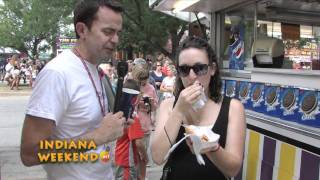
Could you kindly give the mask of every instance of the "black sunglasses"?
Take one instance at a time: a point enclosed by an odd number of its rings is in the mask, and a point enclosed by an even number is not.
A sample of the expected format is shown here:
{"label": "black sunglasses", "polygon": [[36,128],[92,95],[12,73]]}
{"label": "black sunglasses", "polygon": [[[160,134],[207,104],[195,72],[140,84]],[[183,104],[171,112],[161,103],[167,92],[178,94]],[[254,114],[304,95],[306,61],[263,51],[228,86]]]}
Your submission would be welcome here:
{"label": "black sunglasses", "polygon": [[207,64],[196,64],[192,66],[184,65],[178,66],[177,70],[179,75],[179,76],[184,77],[188,76],[190,72],[191,68],[197,76],[201,76],[207,74],[209,65]]}

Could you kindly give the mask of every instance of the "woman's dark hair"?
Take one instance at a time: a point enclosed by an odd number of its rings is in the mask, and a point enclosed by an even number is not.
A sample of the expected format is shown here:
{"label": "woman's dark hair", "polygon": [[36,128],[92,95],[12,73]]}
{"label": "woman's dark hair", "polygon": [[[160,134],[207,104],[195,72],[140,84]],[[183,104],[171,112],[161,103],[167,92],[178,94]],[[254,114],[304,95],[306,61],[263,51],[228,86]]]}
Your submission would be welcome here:
{"label": "woman's dark hair", "polygon": [[[220,76],[219,69],[215,53],[214,51],[207,41],[198,37],[188,37],[187,39],[182,42],[180,46],[177,54],[176,67],[180,66],[179,65],[179,56],[182,51],[190,48],[194,48],[204,50],[207,54],[210,66],[215,66],[216,70],[214,76],[210,78],[209,89],[209,98],[213,100],[213,101],[217,103],[220,102],[221,98],[221,87],[222,85]],[[176,98],[175,99],[175,104],[181,92],[185,87],[184,87],[181,79],[178,74],[176,80],[174,94]]]}
{"label": "woman's dark hair", "polygon": [[77,32],[76,29],[76,24],[79,22],[83,22],[89,29],[90,30],[92,23],[95,19],[99,8],[102,7],[107,7],[118,13],[119,13],[123,12],[123,8],[119,2],[115,0],[78,0],[75,6],[74,12],[74,26],[77,39],[81,38],[80,37]]}

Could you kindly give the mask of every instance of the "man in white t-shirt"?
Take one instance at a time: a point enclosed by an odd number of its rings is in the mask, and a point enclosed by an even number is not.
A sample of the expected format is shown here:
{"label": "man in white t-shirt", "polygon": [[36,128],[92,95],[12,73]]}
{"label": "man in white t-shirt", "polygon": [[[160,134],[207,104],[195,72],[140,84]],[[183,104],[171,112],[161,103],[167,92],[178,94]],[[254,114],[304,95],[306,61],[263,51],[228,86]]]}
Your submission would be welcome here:
{"label": "man in white t-shirt", "polygon": [[[83,153],[100,154],[103,152],[110,152],[110,142],[111,142],[122,136],[124,127],[126,122],[122,112],[114,113],[108,113],[108,102],[101,78],[101,74],[98,72],[97,67],[101,60],[109,58],[115,49],[119,39],[118,33],[122,30],[122,8],[117,2],[106,0],[81,0],[76,5],[74,12],[74,21],[75,29],[78,40],[77,44],[74,49],[66,51],[60,54],[46,65],[38,75],[34,87],[26,112],[26,116],[22,133],[21,148],[21,158],[24,165],[29,166],[40,164],[38,153],[42,154],[51,153],[80,153],[79,150],[72,150],[64,148],[63,150],[43,150],[43,140],[53,140],[57,143],[59,139],[67,142],[80,142],[93,140],[98,147],[89,151],[83,150]],[[88,162],[48,163],[44,164],[43,166],[47,173],[48,179],[85,179],[113,179],[110,159],[103,155],[103,160],[100,159],[93,162]],[[58,157],[50,156],[54,160],[59,159]]]}
{"label": "man in white t-shirt", "polygon": [[13,58],[10,58],[9,62],[6,64],[5,69],[5,73],[4,80],[5,80],[7,81],[9,86],[11,86],[11,84],[13,80],[12,73],[14,69],[14,62]]}

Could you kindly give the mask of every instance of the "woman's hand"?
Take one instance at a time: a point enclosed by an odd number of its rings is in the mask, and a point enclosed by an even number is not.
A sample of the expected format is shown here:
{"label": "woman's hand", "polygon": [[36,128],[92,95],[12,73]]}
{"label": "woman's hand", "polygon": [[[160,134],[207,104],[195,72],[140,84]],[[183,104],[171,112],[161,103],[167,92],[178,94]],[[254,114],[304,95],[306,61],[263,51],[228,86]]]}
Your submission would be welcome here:
{"label": "woman's hand", "polygon": [[177,108],[180,110],[185,110],[190,108],[190,106],[196,102],[200,96],[201,95],[202,87],[199,83],[194,83],[194,84],[188,87],[181,91],[179,98],[177,102],[176,107]]}

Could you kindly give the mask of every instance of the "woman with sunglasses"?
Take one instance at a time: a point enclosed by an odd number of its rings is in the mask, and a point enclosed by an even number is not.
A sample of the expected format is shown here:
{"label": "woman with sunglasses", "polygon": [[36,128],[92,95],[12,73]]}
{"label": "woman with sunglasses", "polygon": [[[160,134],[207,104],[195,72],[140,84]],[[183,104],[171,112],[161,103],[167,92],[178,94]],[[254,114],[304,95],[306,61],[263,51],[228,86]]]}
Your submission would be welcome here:
{"label": "woman with sunglasses", "polygon": [[[242,104],[237,100],[222,96],[220,92],[221,86],[221,82],[216,58],[213,50],[206,41],[195,37],[190,37],[183,42],[178,53],[177,69],[178,73],[175,86],[175,98],[167,99],[163,101],[158,110],[157,123],[151,146],[153,161],[159,165],[165,162],[164,158],[171,146],[184,137],[185,130],[183,124],[187,125],[206,126],[211,128],[213,132],[220,135],[219,144],[214,147],[205,149],[201,151],[202,156],[206,165],[199,165],[195,156],[192,152],[191,140],[184,141],[171,153],[164,167],[162,179],[213,179],[218,180],[236,176],[241,168],[243,158],[246,126],[244,109]],[[207,100],[202,108],[196,109],[192,107],[199,99],[204,92]]]}

